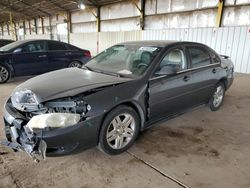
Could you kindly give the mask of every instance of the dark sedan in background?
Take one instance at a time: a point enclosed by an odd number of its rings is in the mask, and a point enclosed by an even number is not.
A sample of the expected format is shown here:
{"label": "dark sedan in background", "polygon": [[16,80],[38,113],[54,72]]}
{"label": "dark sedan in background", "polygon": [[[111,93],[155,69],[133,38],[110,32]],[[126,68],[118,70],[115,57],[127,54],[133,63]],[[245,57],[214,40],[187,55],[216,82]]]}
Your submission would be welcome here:
{"label": "dark sedan in background", "polygon": [[68,67],[80,67],[84,64],[91,58],[91,53],[87,50],[81,49],[72,45],[57,41],[47,40],[22,40],[4,46],[0,48],[0,84],[8,81],[10,77],[23,76],[31,75],[35,75],[43,73]]}
{"label": "dark sedan in background", "polygon": [[44,156],[46,154],[60,155],[69,153],[79,148],[83,149],[98,145],[101,150],[109,154],[118,154],[129,148],[134,142],[140,131],[144,130],[157,121],[172,117],[200,104],[207,104],[214,111],[219,109],[223,102],[225,92],[231,85],[233,81],[233,65],[230,59],[219,55],[209,47],[198,43],[162,41],[141,41],[135,42],[121,43],[106,50],[89,61],[82,69],[74,68],[60,70],[41,75],[31,79],[18,86],[13,92],[5,106],[4,115],[6,140],[4,144],[16,150],[23,150],[36,159],[36,154]]}
{"label": "dark sedan in background", "polygon": [[8,44],[15,42],[14,40],[4,39],[0,39],[0,47],[2,47]]}

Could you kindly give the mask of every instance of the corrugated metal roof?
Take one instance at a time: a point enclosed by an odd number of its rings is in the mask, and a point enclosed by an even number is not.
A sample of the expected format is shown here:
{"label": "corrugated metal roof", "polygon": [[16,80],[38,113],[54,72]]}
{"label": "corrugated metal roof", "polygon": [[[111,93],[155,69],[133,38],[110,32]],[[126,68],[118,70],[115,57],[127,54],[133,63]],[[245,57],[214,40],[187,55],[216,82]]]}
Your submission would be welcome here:
{"label": "corrugated metal roof", "polygon": [[[79,9],[78,4],[79,0],[1,0],[0,3],[0,23],[9,21],[9,14],[11,11],[13,18],[13,20],[20,21],[20,20],[36,18],[41,17],[54,15],[60,12],[65,11],[71,11]],[[118,2],[122,2],[122,0],[82,0],[86,6],[91,6],[95,7],[97,6],[101,6]]]}

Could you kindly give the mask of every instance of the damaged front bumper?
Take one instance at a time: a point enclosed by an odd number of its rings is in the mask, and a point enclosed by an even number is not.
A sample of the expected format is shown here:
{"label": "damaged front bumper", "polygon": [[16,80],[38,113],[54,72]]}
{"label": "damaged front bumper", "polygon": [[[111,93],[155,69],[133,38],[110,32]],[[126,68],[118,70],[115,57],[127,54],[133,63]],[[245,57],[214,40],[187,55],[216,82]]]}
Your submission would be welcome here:
{"label": "damaged front bumper", "polygon": [[4,130],[5,130],[6,140],[2,141],[1,143],[6,146],[11,148],[15,151],[20,151],[20,150],[24,151],[31,157],[36,161],[39,161],[39,156],[41,156],[44,160],[46,156],[46,153],[47,145],[45,141],[36,137],[32,130],[31,130],[26,126],[27,120],[26,118],[13,108],[6,104],[5,106],[4,115],[4,121],[5,125]]}
{"label": "damaged front bumper", "polygon": [[98,135],[99,129],[102,117],[97,117],[87,120],[80,122],[77,124],[70,127],[65,128],[61,128],[49,130],[30,130],[27,124],[29,120],[13,107],[10,102],[5,103],[4,116],[4,121],[5,125],[4,130],[5,130],[6,140],[2,141],[2,144],[13,149],[15,151],[24,151],[36,162],[40,161],[40,158],[45,159],[47,155],[53,156],[58,155],[63,155],[71,153],[79,148],[84,149],[97,145],[98,139]]}

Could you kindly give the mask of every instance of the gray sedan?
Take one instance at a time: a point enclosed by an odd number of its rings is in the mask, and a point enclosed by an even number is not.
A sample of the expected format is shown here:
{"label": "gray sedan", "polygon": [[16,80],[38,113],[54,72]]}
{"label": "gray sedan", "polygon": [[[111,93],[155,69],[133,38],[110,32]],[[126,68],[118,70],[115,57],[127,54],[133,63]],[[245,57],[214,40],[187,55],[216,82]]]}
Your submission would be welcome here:
{"label": "gray sedan", "polygon": [[91,147],[97,146],[107,154],[118,154],[128,149],[135,141],[139,133],[158,121],[171,118],[198,105],[207,104],[212,111],[218,110],[223,102],[225,91],[232,85],[234,68],[232,62],[228,57],[219,55],[212,49],[202,44],[187,42],[161,41],[140,41],[122,43],[109,48],[95,57],[81,68],[69,68],[47,73],[31,79],[18,86],[13,92],[5,106],[4,116],[6,140],[2,143],[16,150],[23,150],[36,159],[40,154],[43,158],[47,155],[58,155],[67,154]]}

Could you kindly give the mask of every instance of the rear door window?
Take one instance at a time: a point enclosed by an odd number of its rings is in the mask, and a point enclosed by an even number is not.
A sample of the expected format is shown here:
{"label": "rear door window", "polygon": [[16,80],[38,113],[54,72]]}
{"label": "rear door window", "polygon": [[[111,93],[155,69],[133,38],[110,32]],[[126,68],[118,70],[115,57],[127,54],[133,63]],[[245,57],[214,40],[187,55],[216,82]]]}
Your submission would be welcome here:
{"label": "rear door window", "polygon": [[72,45],[68,45],[69,49],[73,51],[79,51],[79,48]]}
{"label": "rear door window", "polygon": [[23,47],[22,48],[22,52],[28,52],[26,53],[33,52],[41,52],[45,51],[45,43],[41,41],[37,41],[39,42],[32,42],[28,44]]}
{"label": "rear door window", "polygon": [[57,42],[53,42],[49,41],[48,44],[48,50],[51,51],[61,51],[68,50],[66,46],[62,43]]}
{"label": "rear door window", "polygon": [[195,68],[205,66],[211,64],[211,59],[209,54],[204,48],[200,47],[190,47],[188,48],[191,60],[192,68]]}
{"label": "rear door window", "polygon": [[213,52],[211,52],[212,63],[220,63],[221,61],[217,54],[216,54]]}

